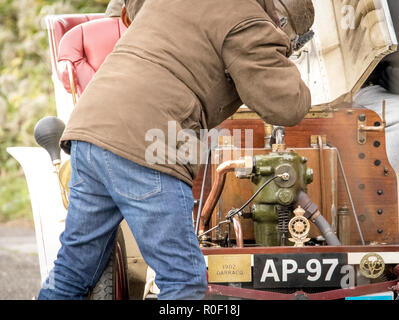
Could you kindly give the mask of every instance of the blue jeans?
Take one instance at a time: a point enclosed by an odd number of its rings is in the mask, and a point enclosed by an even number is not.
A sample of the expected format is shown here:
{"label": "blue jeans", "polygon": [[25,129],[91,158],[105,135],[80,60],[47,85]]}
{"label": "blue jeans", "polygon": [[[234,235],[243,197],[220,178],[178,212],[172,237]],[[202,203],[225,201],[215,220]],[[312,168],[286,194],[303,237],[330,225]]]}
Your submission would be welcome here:
{"label": "blue jeans", "polygon": [[124,217],[132,231],[144,260],[156,273],[155,281],[160,290],[159,299],[200,299],[204,297],[207,285],[206,274],[206,265],[193,228],[192,215],[193,202],[192,191],[189,185],[174,177],[137,164],[89,143],[78,141],[72,141],[71,160],[72,172],[69,184],[70,190],[69,204],[65,230],[60,236],[61,246],[51,274],[54,278],[48,278],[40,291],[38,299],[86,299],[90,289],[95,286],[108,261],[119,224]]}

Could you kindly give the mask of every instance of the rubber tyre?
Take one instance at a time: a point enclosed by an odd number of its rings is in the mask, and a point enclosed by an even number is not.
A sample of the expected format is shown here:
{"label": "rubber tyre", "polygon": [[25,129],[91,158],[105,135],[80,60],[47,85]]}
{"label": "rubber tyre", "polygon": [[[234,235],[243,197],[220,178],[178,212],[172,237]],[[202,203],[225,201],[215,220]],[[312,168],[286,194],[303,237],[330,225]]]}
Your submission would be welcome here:
{"label": "rubber tyre", "polygon": [[129,296],[127,270],[127,264],[125,243],[122,230],[119,228],[111,255],[108,263],[99,280],[93,289],[89,297],[90,300],[128,300]]}

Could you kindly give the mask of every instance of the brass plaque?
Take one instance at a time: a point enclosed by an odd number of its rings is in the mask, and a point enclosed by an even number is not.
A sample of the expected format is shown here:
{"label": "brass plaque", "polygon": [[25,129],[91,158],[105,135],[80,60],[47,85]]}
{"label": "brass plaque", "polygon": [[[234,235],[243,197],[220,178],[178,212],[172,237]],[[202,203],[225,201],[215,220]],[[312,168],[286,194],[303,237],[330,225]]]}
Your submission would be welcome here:
{"label": "brass plaque", "polygon": [[208,255],[208,272],[209,282],[252,282],[251,265],[251,254],[237,254],[235,255]]}

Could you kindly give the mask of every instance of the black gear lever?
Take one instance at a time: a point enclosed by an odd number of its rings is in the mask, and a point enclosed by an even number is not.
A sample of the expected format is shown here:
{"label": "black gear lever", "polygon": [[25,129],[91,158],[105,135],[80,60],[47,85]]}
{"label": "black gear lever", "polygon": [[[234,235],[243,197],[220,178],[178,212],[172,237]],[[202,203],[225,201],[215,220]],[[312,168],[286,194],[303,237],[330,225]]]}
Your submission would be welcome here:
{"label": "black gear lever", "polygon": [[61,151],[59,144],[59,142],[65,128],[63,121],[56,117],[52,116],[48,116],[43,118],[39,120],[34,129],[34,135],[36,142],[48,152],[50,156],[53,163],[54,164],[58,162],[59,163],[61,159],[60,155]]}

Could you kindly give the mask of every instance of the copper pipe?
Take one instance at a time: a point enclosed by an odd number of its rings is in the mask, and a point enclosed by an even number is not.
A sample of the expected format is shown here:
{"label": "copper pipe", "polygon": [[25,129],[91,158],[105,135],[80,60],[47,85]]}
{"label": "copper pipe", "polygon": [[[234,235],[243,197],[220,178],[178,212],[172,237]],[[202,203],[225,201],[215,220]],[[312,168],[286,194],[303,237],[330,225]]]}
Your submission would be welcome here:
{"label": "copper pipe", "polygon": [[245,159],[225,161],[218,166],[215,173],[215,178],[209,195],[200,214],[199,229],[199,233],[197,234],[202,234],[205,230],[205,225],[209,220],[212,213],[218,201],[223,190],[227,173],[232,171],[238,168],[252,168],[252,157],[245,157]]}
{"label": "copper pipe", "polygon": [[243,234],[241,222],[239,217],[237,216],[239,215],[234,215],[232,218],[233,225],[235,233],[236,239],[236,246],[239,248],[243,248],[244,246],[243,238]]}

